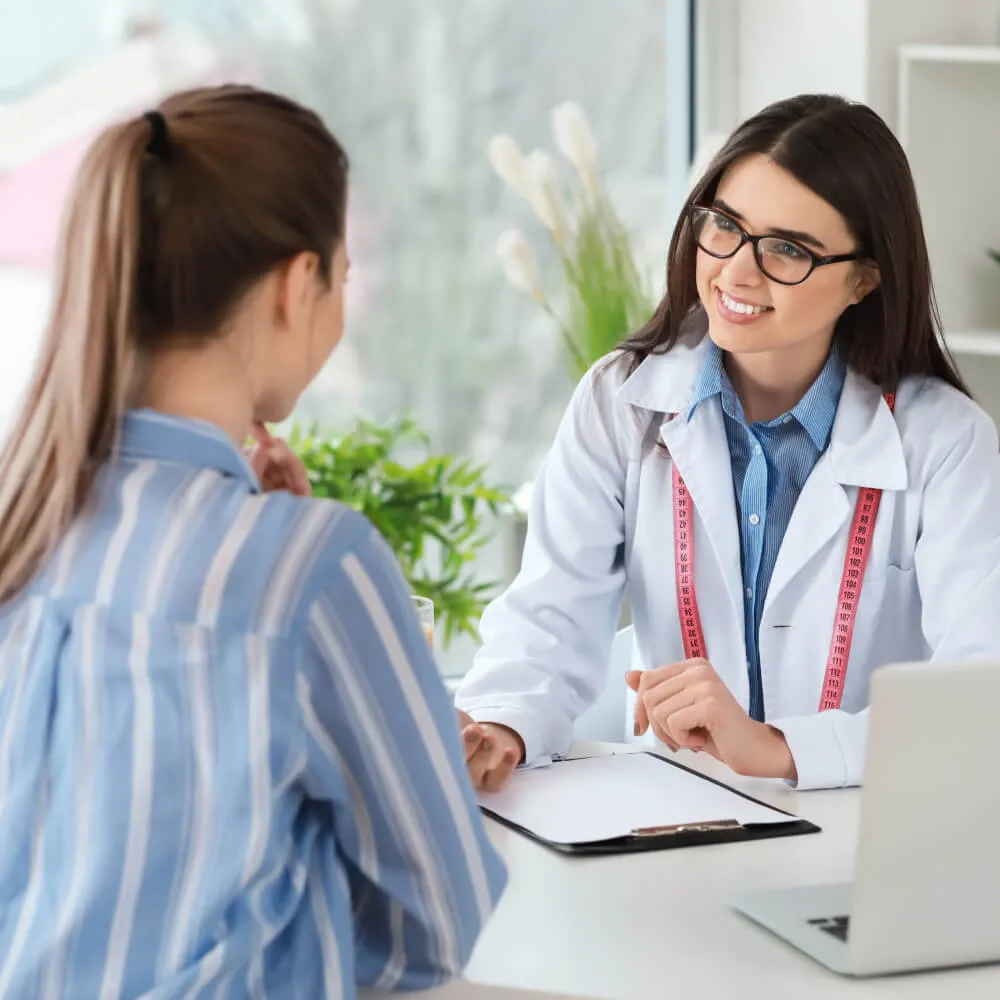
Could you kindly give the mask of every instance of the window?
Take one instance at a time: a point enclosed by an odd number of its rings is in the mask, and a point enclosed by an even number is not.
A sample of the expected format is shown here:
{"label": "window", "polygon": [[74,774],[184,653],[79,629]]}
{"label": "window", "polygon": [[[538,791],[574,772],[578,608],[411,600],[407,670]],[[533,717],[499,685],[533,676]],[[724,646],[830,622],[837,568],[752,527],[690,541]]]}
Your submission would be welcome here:
{"label": "window", "polygon": [[[423,0],[294,2],[209,0],[152,4],[92,3],[92,13],[104,16],[105,42],[91,42],[95,62],[115,57],[106,47],[108,25],[127,25],[141,7],[144,34],[154,34],[159,55],[149,63],[166,80],[198,82],[178,75],[191,45],[216,54],[189,77],[221,78],[236,71],[315,106],[347,148],[353,162],[349,241],[353,264],[348,299],[348,335],[332,361],[300,403],[299,417],[341,427],[359,413],[384,420],[407,410],[417,416],[438,450],[460,453],[489,465],[493,479],[515,488],[535,474],[571,391],[557,330],[536,305],[506,283],[496,252],[497,237],[512,224],[524,229],[539,249],[545,237],[525,204],[505,189],[490,168],[485,149],[493,133],[509,132],[525,150],[553,147],[548,116],[554,105],[572,99],[585,109],[599,144],[600,165],[620,213],[658,269],[669,237],[667,165],[668,130],[686,148],[679,162],[686,165],[690,102],[685,73],[667,75],[671,60],[688,60],[687,3],[671,0],[549,0]],[[502,575],[511,565],[499,543],[483,556],[483,577]],[[458,642],[444,666],[451,671],[464,667],[472,650]],[[81,52],[58,49],[64,66],[78,72]],[[543,273],[557,292],[554,258],[542,256]],[[54,50],[38,57],[48,79],[54,74]],[[38,75],[23,67],[23,79],[39,87]]]}

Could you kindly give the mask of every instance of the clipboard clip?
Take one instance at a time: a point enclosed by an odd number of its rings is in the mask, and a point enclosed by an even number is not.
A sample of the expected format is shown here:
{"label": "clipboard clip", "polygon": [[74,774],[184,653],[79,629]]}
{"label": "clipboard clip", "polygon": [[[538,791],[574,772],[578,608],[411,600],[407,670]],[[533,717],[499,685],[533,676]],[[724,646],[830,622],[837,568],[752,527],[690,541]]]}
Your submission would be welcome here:
{"label": "clipboard clip", "polygon": [[618,755],[617,752],[608,752],[606,753],[582,754],[575,756],[568,756],[557,753],[551,754],[550,759],[553,764],[601,758],[610,758]]}
{"label": "clipboard clip", "polygon": [[742,829],[742,824],[733,818],[699,823],[647,827],[634,829],[631,834],[634,837],[658,837],[684,833],[703,833]]}

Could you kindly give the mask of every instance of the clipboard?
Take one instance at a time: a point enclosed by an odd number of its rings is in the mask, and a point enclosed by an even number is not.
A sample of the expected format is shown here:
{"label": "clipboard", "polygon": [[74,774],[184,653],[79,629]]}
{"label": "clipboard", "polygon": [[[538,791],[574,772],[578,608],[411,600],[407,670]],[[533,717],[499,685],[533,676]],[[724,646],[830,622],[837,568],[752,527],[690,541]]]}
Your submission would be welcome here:
{"label": "clipboard", "polygon": [[[670,822],[659,825],[637,825],[627,833],[595,839],[573,840],[542,835],[527,822],[520,822],[509,815],[517,809],[490,807],[500,796],[481,795],[479,805],[484,815],[560,854],[574,856],[598,856],[739,842],[818,833],[820,827],[787,811],[773,807],[724,783],[677,762],[647,751],[616,755],[555,759],[551,765],[538,771],[555,771],[578,761],[626,761],[630,758],[646,758],[683,773],[685,784],[690,788],[701,787],[692,784],[692,779],[712,787],[700,790],[712,794],[721,802],[727,798],[732,810],[751,817],[763,810],[767,817],[766,823],[726,816],[689,822]],[[601,764],[604,783],[612,782],[614,765]],[[601,810],[600,802],[590,803],[595,811]],[[674,782],[681,780],[677,772],[672,772]],[[646,765],[638,765],[651,775],[652,771]]]}

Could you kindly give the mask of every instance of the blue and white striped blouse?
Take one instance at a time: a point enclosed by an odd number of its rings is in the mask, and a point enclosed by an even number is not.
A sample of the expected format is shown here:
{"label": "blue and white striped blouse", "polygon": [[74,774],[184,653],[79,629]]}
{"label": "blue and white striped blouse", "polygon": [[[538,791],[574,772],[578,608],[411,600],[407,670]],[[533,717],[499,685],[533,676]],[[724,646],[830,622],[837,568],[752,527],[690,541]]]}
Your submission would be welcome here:
{"label": "blue and white striped blouse", "polygon": [[456,723],[394,557],[366,520],[335,503],[262,493],[240,451],[216,428],[141,411],[127,417],[120,460],[100,477],[92,504],[32,586],[0,611],[0,998],[353,998],[356,982],[390,988],[427,986],[460,971],[504,884],[505,868],[487,841],[466,774]]}

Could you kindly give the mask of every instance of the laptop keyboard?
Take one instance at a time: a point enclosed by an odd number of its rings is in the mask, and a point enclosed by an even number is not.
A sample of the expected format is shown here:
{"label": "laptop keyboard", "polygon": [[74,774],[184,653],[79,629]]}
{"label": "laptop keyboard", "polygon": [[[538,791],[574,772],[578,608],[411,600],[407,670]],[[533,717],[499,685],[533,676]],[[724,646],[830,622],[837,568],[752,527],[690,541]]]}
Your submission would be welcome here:
{"label": "laptop keyboard", "polygon": [[848,934],[849,924],[849,916],[841,916],[820,918],[816,918],[808,920],[809,924],[815,926],[834,937],[842,941],[846,942]]}

